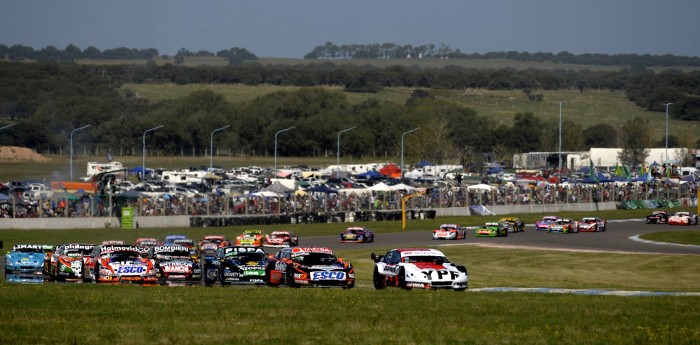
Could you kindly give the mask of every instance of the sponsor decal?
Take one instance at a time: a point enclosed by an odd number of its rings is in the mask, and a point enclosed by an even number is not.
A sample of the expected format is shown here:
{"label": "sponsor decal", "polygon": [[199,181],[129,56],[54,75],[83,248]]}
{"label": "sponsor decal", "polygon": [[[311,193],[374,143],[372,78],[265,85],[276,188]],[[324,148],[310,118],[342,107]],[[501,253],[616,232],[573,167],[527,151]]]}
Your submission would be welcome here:
{"label": "sponsor decal", "polygon": [[384,271],[387,272],[391,273],[396,274],[399,272],[400,268],[400,266],[396,265],[387,265],[384,267]]}
{"label": "sponsor decal", "polygon": [[94,247],[94,245],[73,244],[72,244],[68,245],[67,245],[63,248],[66,250],[71,250],[75,249],[80,250],[92,250]]}
{"label": "sponsor decal", "polygon": [[311,280],[317,281],[318,280],[345,280],[346,276],[345,272],[341,271],[314,271],[312,272],[311,273]]}
{"label": "sponsor decal", "polygon": [[117,273],[120,274],[140,274],[144,272],[145,271],[145,267],[141,266],[127,265],[123,265],[118,268]]}
{"label": "sponsor decal", "polygon": [[248,247],[228,247],[224,249],[224,253],[239,252],[254,252],[265,253],[263,249],[262,248]]}
{"label": "sponsor decal", "polygon": [[292,253],[326,253],[331,254],[333,253],[331,249],[326,247],[296,247],[292,249]]}
{"label": "sponsor decal", "polygon": [[190,270],[190,266],[180,265],[166,265],[161,267],[164,272],[171,273],[186,273]]}
{"label": "sponsor decal", "polygon": [[125,245],[127,246],[107,245],[106,246],[102,246],[101,251],[101,253],[105,253],[121,251],[126,251],[139,252],[139,247],[135,246]]}
{"label": "sponsor decal", "polygon": [[180,246],[174,245],[176,246],[157,246],[152,249],[154,249],[154,253],[168,252],[189,251],[189,248],[184,246]]}
{"label": "sponsor decal", "polygon": [[460,275],[456,272],[445,270],[427,270],[422,272],[425,276],[427,280],[454,280]]}

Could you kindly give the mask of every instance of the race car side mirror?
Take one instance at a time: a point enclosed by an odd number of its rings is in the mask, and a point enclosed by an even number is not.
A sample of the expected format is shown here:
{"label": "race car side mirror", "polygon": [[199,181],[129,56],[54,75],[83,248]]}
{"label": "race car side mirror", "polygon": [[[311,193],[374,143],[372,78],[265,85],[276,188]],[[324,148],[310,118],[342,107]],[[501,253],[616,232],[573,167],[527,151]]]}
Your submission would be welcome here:
{"label": "race car side mirror", "polygon": [[375,253],[371,253],[371,259],[376,263],[377,263],[382,259],[383,255],[381,255],[377,256]]}

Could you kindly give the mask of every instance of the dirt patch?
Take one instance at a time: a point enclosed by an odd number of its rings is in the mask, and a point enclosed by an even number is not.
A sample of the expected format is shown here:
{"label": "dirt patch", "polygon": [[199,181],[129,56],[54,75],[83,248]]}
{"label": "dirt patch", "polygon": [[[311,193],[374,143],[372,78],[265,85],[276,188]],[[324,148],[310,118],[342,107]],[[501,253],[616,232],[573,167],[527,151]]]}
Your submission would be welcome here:
{"label": "dirt patch", "polygon": [[27,161],[42,162],[49,161],[49,159],[37,153],[33,150],[28,148],[11,146],[0,146],[0,162],[12,162]]}

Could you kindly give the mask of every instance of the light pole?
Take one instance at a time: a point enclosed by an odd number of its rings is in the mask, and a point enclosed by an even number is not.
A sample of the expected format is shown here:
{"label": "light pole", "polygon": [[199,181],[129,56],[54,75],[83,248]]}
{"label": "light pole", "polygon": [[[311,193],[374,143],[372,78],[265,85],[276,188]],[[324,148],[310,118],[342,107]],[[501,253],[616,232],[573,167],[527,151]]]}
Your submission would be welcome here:
{"label": "light pole", "polygon": [[669,106],[673,104],[674,103],[662,103],[663,106],[664,104],[666,108],[665,113],[666,117],[665,134],[665,149],[666,161],[670,160],[669,159],[668,152],[668,124],[669,110]]}
{"label": "light pole", "polygon": [[0,127],[0,130],[6,129],[16,125],[17,124],[12,124],[2,127]]}
{"label": "light pole", "polygon": [[211,132],[210,147],[210,170],[212,170],[213,166],[213,137],[215,132],[221,131],[227,128],[231,127],[231,125],[229,125],[219,128],[216,129]]}
{"label": "light pole", "polygon": [[559,145],[558,160],[559,176],[561,179],[561,174],[562,160],[561,155],[562,157],[562,109],[563,103],[567,102],[565,101],[558,101],[559,105]]}
{"label": "light pole", "polygon": [[142,176],[144,183],[146,180],[146,169],[145,165],[146,145],[145,138],[147,133],[151,131],[154,131],[158,129],[163,127],[163,125],[159,125],[159,126],[144,131],[143,135],[143,139],[142,144],[143,142],[142,151]]}
{"label": "light pole", "polygon": [[616,145],[618,149],[619,148],[621,147],[621,139],[620,141],[621,135],[621,131],[624,125],[619,125],[617,129],[617,141]]}
{"label": "light pole", "polygon": [[402,133],[401,138],[401,154],[400,161],[401,177],[403,180],[404,174],[404,137],[405,135],[418,130],[421,127],[418,127]]}
{"label": "light pole", "polygon": [[288,128],[280,130],[275,133],[274,153],[274,177],[277,177],[277,151],[278,135],[283,132],[285,132],[291,130],[295,128],[295,126],[293,126]]}
{"label": "light pole", "polygon": [[73,134],[77,131],[90,127],[92,125],[86,125],[79,128],[74,129],[71,133],[70,136],[70,181],[73,181]]}
{"label": "light pole", "polygon": [[349,131],[356,128],[356,126],[349,128],[339,131],[337,137],[337,163],[336,178],[340,178],[339,162],[340,150],[340,135],[345,132]]}

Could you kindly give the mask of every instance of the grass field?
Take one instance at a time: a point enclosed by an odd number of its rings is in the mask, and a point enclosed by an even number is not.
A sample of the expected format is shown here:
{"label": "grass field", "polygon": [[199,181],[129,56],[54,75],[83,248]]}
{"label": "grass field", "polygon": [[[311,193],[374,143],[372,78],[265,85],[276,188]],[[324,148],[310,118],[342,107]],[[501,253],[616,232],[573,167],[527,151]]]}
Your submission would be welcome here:
{"label": "grass field", "polygon": [[[575,90],[558,90],[554,91],[540,90],[532,92],[544,94],[544,101],[538,102],[530,101],[522,91],[514,90],[501,91],[478,89],[480,90],[430,90],[438,99],[442,99],[475,109],[481,116],[487,116],[494,119],[498,122],[510,126],[516,113],[531,112],[544,121],[550,123],[558,123],[559,107],[556,101],[566,101],[562,113],[562,118],[579,124],[584,128],[597,124],[604,123],[617,127],[637,117],[649,121],[653,140],[661,140],[665,135],[665,113],[644,110],[627,99],[625,93],[600,90],[588,90],[582,93]],[[299,87],[263,85],[259,86],[223,85],[125,84],[121,89],[131,89],[147,99],[156,101],[179,98],[197,90],[208,89],[224,96],[228,101],[233,103],[246,101],[278,91],[293,91]],[[410,97],[412,89],[402,88],[387,88],[376,94],[353,93],[345,92],[349,102],[355,104],[362,102],[370,98],[402,104]],[[682,121],[669,119],[669,133],[679,138],[690,137],[692,144],[700,138],[700,132],[695,128],[700,128],[700,121]],[[323,87],[330,90],[343,91],[337,87]]]}
{"label": "grass field", "polygon": [[[0,344],[86,343],[143,344],[228,344],[232,343],[345,344],[355,343],[446,344],[458,343],[495,344],[511,343],[520,344],[695,344],[699,338],[700,297],[681,296],[629,297],[518,293],[376,290],[371,286],[372,262],[369,256],[371,251],[382,253],[390,248],[364,249],[359,246],[349,250],[340,250],[335,254],[355,264],[358,286],[352,290],[298,289],[258,287],[172,287],[98,286],[90,284],[47,284],[35,286],[0,283]],[[487,248],[467,244],[439,247],[452,261],[469,267],[470,288],[498,286],[609,289],[644,291],[700,291],[700,256],[682,255],[597,253]],[[240,232],[237,228],[211,229],[63,230],[0,230],[6,247],[16,242],[39,242],[52,243],[77,240],[94,241],[110,238],[129,240],[147,234],[160,237],[167,233],[184,233],[195,238],[214,232],[230,235]],[[344,224],[297,225],[293,230],[308,235],[336,233]],[[608,218],[641,218],[646,209],[608,212]],[[410,230],[433,226],[439,222],[465,221],[465,217],[410,223]],[[397,231],[401,223],[395,222],[368,223],[380,232]]]}
{"label": "grass field", "polygon": [[645,234],[639,237],[648,240],[683,244],[700,245],[700,230],[690,229],[692,230],[687,230],[653,233]]}

